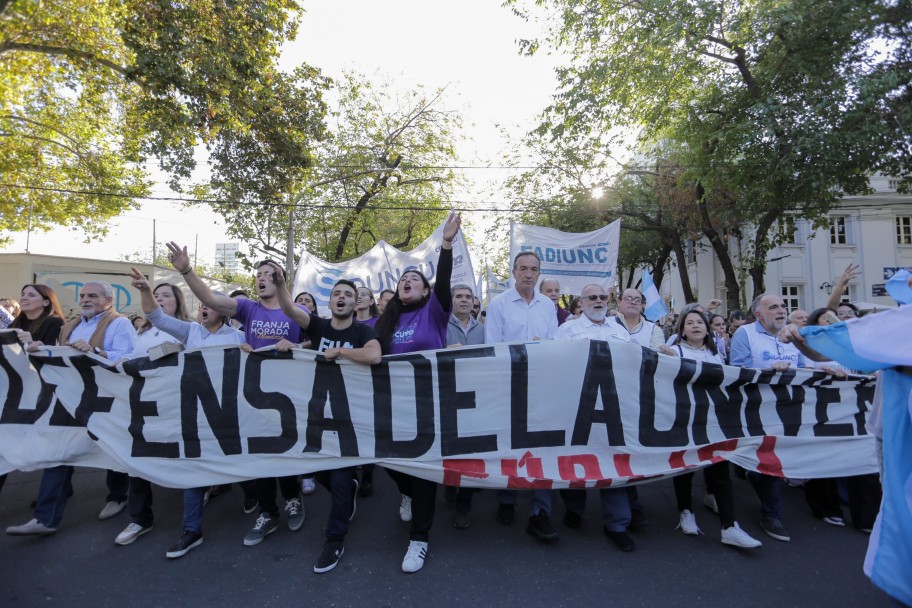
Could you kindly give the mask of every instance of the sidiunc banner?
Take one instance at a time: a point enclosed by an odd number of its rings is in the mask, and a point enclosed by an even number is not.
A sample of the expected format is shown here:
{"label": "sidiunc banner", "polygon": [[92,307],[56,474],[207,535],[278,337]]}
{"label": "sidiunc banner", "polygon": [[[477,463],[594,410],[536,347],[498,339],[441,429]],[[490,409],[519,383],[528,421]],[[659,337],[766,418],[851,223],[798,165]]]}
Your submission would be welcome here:
{"label": "sidiunc banner", "polygon": [[[212,348],[173,355],[154,361],[143,358],[112,367],[104,360],[63,347],[48,349],[44,356],[26,356],[16,344],[5,344],[0,355],[0,388],[6,395],[0,422],[0,457],[23,469],[51,464],[46,454],[32,464],[23,454],[45,454],[45,447],[10,443],[9,439],[30,434],[36,444],[52,442],[55,432],[67,437],[81,423],[115,467],[164,486],[197,487],[252,478],[296,474],[372,462],[436,482],[491,488],[554,488],[603,486],[642,482],[726,459],[753,470],[801,478],[853,475],[876,472],[874,439],[865,432],[865,417],[874,389],[871,377],[839,380],[818,371],[764,371],[726,367],[661,355],[635,345],[584,340],[469,347],[386,357],[376,366],[329,362],[313,351],[243,353],[237,348]],[[59,462],[100,466],[80,444],[69,454],[57,445]]]}
{"label": "sidiunc banner", "polygon": [[[361,286],[371,289],[376,297],[385,289],[395,290],[399,279],[403,273],[410,269],[419,269],[433,284],[442,239],[444,222],[442,223],[429,238],[413,250],[402,252],[382,240],[360,257],[341,263],[332,263],[321,260],[302,249],[294,284],[293,295],[306,291],[313,295],[318,307],[327,308],[333,285],[340,279],[348,279]],[[453,241],[453,268],[451,284],[465,284],[471,286],[475,285],[475,276],[469,252],[461,230]]]}
{"label": "sidiunc banner", "polygon": [[511,224],[510,259],[514,260],[516,255],[524,251],[534,251],[541,259],[541,276],[555,279],[561,283],[561,292],[579,294],[587,284],[597,283],[607,290],[614,285],[617,264],[620,230],[620,219],[602,228],[588,233],[565,233],[552,228],[521,224]]}

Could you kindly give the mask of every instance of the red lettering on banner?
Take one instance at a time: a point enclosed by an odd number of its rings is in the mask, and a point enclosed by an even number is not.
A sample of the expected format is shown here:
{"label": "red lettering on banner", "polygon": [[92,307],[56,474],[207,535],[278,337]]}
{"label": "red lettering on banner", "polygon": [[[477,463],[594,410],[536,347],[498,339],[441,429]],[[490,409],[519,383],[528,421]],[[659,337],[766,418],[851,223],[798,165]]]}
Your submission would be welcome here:
{"label": "red lettering on banner", "polygon": [[613,458],[615,467],[620,477],[626,477],[630,481],[639,480],[656,479],[666,477],[663,475],[655,475],[647,476],[634,474],[630,465],[630,454],[614,454]]}
{"label": "red lettering on banner", "polygon": [[[544,476],[542,462],[541,458],[533,457],[531,453],[527,451],[518,462],[514,459],[501,459],[501,473],[508,478],[508,483],[507,488],[512,489],[551,489],[553,484],[551,480],[547,479],[542,479]],[[530,478],[519,476],[519,467],[525,468]]]}
{"label": "red lettering on banner", "polygon": [[478,479],[484,479],[490,475],[486,472],[485,461],[480,459],[449,459],[444,461],[444,471],[443,484],[450,486],[461,486],[461,477],[468,477]]}
{"label": "red lettering on banner", "polygon": [[714,455],[715,452],[720,452],[725,451],[729,452],[737,450],[738,444],[738,439],[730,439],[728,440],[704,446],[698,449],[698,457],[700,461],[710,460],[714,464],[725,460],[724,458]]}
{"label": "red lettering on banner", "polygon": [[669,458],[669,467],[673,469],[685,469],[694,468],[694,465],[687,465],[684,460],[684,455],[686,452],[686,450],[672,452]]}
{"label": "red lettering on banner", "polygon": [[[588,455],[578,455],[558,456],[558,468],[561,479],[570,482],[569,488],[574,489],[586,489],[586,480],[596,480],[595,487],[607,487],[611,485],[611,479],[605,479],[600,469],[598,457],[589,453]],[[576,465],[582,466],[583,470],[583,476],[579,477],[576,473]]]}
{"label": "red lettering on banner", "polygon": [[757,457],[759,462],[757,470],[760,473],[780,477],[784,477],[781,462],[775,453],[776,437],[770,436],[764,436],[762,440],[761,444],[757,450]]}

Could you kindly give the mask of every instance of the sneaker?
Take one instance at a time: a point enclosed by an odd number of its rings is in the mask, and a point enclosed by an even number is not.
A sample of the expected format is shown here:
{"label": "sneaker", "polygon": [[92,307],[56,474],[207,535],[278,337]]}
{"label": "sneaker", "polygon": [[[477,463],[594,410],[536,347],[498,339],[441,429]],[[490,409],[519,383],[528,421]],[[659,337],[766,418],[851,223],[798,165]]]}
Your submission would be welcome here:
{"label": "sneaker", "polygon": [[719,511],[718,505],[715,496],[712,494],[705,494],[703,502],[707,509],[718,515]]}
{"label": "sneaker", "polygon": [[303,526],[305,519],[305,511],[300,497],[296,497],[285,501],[284,511],[287,513],[288,520],[287,525],[290,531],[297,531]]}
{"label": "sneaker", "polygon": [[413,573],[419,571],[423,566],[427,555],[428,543],[419,541],[411,540],[402,563],[402,571],[408,573]]}
{"label": "sneaker", "polygon": [[630,552],[634,550],[635,546],[634,542],[628,534],[624,531],[611,531],[604,527],[604,534],[617,545],[620,550],[624,552]]}
{"label": "sneaker", "polygon": [[790,542],[790,536],[779,520],[767,517],[762,517],[760,521],[760,526],[766,534],[775,539],[784,542]]}
{"label": "sneaker", "polygon": [[33,519],[26,523],[18,526],[11,526],[6,529],[6,533],[10,535],[20,536],[31,535],[51,535],[57,532],[57,528],[52,528],[40,522],[37,519]]}
{"label": "sneaker", "polygon": [[580,514],[570,511],[566,511],[564,518],[564,525],[572,529],[579,529],[582,524],[582,518]]}
{"label": "sneaker", "polygon": [[410,522],[412,519],[412,509],[411,511],[412,498],[407,496],[403,494],[401,498],[399,509],[399,513],[401,521],[406,522]]}
{"label": "sneaker", "polygon": [[685,535],[693,535],[698,536],[702,533],[697,524],[693,513],[690,510],[686,509],[680,513],[679,523],[676,529],[680,529]]}
{"label": "sneaker", "polygon": [[305,495],[309,495],[314,493],[316,488],[315,481],[314,477],[304,477],[301,482],[302,488],[302,493]]}
{"label": "sneaker", "polygon": [[337,541],[325,541],[322,551],[318,559],[313,568],[315,573],[323,573],[332,570],[338,563],[344,552],[344,547],[342,543]]}
{"label": "sneaker", "polygon": [[152,529],[152,525],[145,526],[135,523],[130,523],[114,540],[115,544],[122,546],[128,545],[132,543],[140,536],[148,532]]}
{"label": "sneaker", "polygon": [[786,484],[790,487],[797,488],[801,488],[805,485],[805,480],[801,479],[789,478],[785,478],[784,480]]}
{"label": "sneaker", "polygon": [[761,542],[755,539],[741,529],[736,521],[731,527],[722,530],[721,537],[721,543],[742,548],[757,548],[762,546]]}
{"label": "sneaker", "polygon": [[166,558],[174,559],[182,557],[191,550],[197,547],[203,543],[203,535],[201,531],[196,532],[184,532],[179,541],[168,549],[166,553]]}
{"label": "sneaker", "polygon": [[511,504],[500,504],[496,516],[497,521],[503,525],[512,525],[515,517],[515,505]]}
{"label": "sneaker", "polygon": [[207,506],[208,503],[211,496],[212,492],[211,488],[209,488],[205,490],[203,497],[203,507]]}
{"label": "sneaker", "polygon": [[845,522],[842,516],[828,516],[821,519],[826,523],[834,526],[845,527]]}
{"label": "sneaker", "polygon": [[278,519],[267,513],[261,513],[257,519],[255,525],[245,536],[243,542],[245,546],[253,546],[262,542],[264,538],[273,532],[278,528]]}
{"label": "sneaker", "polygon": [[545,513],[540,513],[531,516],[526,531],[529,534],[544,542],[552,542],[558,540],[559,536],[552,526],[550,519]]}
{"label": "sneaker", "polygon": [[453,520],[453,527],[459,529],[464,529],[468,528],[471,524],[471,517],[469,512],[457,511],[457,512]]}
{"label": "sneaker", "polygon": [[354,486],[352,494],[352,508],[350,516],[349,521],[353,520],[357,511],[357,499],[359,495],[359,489],[360,483],[356,477],[352,479],[352,481]]}
{"label": "sneaker", "polygon": [[118,502],[116,501],[108,501],[99,513],[98,518],[101,520],[105,520],[113,517],[123,511],[127,504],[126,500]]}
{"label": "sneaker", "polygon": [[641,530],[650,526],[651,522],[642,511],[634,510],[632,513],[631,520],[628,526],[628,530]]}
{"label": "sneaker", "polygon": [[245,514],[249,514],[254,512],[258,506],[258,500],[254,497],[248,497],[244,499],[243,506],[243,510]]}

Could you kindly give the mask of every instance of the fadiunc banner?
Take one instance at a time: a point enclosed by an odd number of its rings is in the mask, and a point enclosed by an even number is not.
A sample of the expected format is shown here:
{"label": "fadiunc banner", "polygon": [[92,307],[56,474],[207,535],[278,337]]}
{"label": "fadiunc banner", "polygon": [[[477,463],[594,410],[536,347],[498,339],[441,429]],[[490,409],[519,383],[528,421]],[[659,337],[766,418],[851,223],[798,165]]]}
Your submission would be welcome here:
{"label": "fadiunc banner", "polygon": [[[60,346],[28,357],[16,345],[4,344],[0,358],[0,388],[7,395],[0,418],[0,457],[24,469],[55,464],[47,453],[57,454],[58,462],[101,466],[81,443],[48,451],[54,435],[69,436],[82,425],[113,466],[167,487],[197,487],[252,478],[297,474],[373,462],[439,483],[492,488],[600,487],[642,482],[725,460],[772,475],[806,478],[864,474],[877,471],[874,441],[864,428],[874,386],[871,378],[836,379],[819,371],[763,371],[720,366],[667,356],[630,344],[583,340],[470,347],[389,356],[375,366],[328,362],[314,351],[244,353],[236,347],[187,351],[152,361],[144,357],[112,367],[102,359]],[[9,442],[10,438],[30,436],[35,445]],[[29,463],[29,453],[41,457]]]}

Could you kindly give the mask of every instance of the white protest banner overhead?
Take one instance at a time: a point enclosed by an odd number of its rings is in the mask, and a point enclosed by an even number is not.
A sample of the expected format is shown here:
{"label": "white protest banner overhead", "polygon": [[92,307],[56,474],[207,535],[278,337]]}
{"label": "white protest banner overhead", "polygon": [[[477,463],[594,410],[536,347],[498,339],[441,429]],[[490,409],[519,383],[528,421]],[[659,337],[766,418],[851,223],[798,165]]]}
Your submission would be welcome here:
{"label": "white protest banner overhead", "polygon": [[514,260],[516,255],[524,251],[534,251],[541,259],[541,277],[554,278],[560,282],[562,293],[579,294],[586,285],[596,283],[608,290],[615,282],[620,232],[620,219],[600,229],[586,233],[565,233],[552,228],[520,224],[511,224],[510,259]]}
{"label": "white protest banner overhead", "polygon": [[[405,271],[417,268],[429,281],[434,282],[443,232],[443,222],[432,235],[417,247],[409,251],[401,251],[381,240],[371,249],[360,257],[341,263],[330,263],[316,257],[302,249],[291,295],[306,291],[313,295],[318,307],[325,309],[328,305],[332,287],[339,279],[350,279],[357,285],[371,289],[376,297],[385,289],[395,290],[399,279]],[[471,259],[462,231],[459,231],[453,243],[453,267],[451,284],[475,285],[475,277]]]}
{"label": "white protest banner overhead", "polygon": [[[50,443],[54,432],[69,433],[78,421],[119,469],[168,487],[198,487],[253,478],[304,473],[373,462],[416,476],[453,485],[498,488],[600,487],[651,480],[726,459],[751,470],[800,478],[847,476],[876,472],[875,441],[865,431],[865,418],[874,390],[872,377],[838,380],[820,371],[789,370],[782,372],[725,367],[662,355],[635,345],[584,340],[471,347],[389,356],[376,366],[329,362],[312,350],[244,352],[235,347],[187,351],[151,361],[145,357],[112,367],[103,359],[64,348],[49,349],[48,356],[29,356],[7,342],[0,353],[0,383],[7,390],[0,421],[0,457],[22,468],[68,463],[96,466],[79,444],[68,455],[58,448],[56,463],[35,445],[41,464],[25,463],[9,440],[41,425],[33,441]],[[70,416],[46,416],[44,401],[33,396],[51,389]]]}

